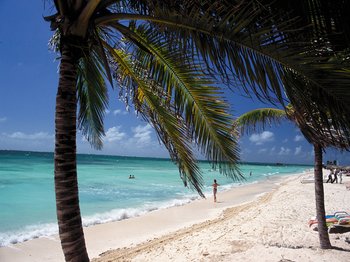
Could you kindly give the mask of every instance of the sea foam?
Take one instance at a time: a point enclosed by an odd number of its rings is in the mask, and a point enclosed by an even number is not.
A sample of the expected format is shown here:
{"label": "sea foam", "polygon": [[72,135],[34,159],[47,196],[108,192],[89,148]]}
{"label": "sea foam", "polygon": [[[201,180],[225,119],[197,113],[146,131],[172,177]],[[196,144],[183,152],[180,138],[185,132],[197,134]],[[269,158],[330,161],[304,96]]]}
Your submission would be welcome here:
{"label": "sea foam", "polygon": [[[87,216],[82,218],[83,224],[84,227],[127,219],[144,215],[144,214],[158,210],[164,209],[177,206],[181,206],[191,202],[199,198],[198,196],[194,195],[190,195],[186,197],[181,199],[173,199],[168,201],[158,202],[154,202],[146,203],[139,208],[115,209],[107,212],[99,213],[93,215]],[[41,237],[48,237],[53,235],[58,234],[58,227],[56,223],[48,223],[44,224],[39,224],[26,226],[20,230],[4,232],[0,233],[0,246],[8,246]]]}
{"label": "sea foam", "polygon": [[46,224],[41,224],[25,226],[24,228],[19,230],[6,232],[1,232],[0,235],[0,246],[9,246],[9,245],[27,241],[33,239],[46,236],[50,236],[58,233],[58,227],[56,223],[44,223]]}

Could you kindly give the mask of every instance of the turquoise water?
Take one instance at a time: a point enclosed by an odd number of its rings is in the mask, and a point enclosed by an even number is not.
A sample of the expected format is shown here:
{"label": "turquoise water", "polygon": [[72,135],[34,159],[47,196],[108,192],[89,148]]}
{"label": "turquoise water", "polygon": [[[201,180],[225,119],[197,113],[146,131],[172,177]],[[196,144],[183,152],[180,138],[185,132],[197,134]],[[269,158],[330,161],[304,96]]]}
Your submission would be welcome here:
{"label": "turquoise water", "polygon": [[[141,215],[154,210],[184,204],[198,198],[197,193],[184,187],[179,175],[177,167],[170,160],[162,159],[92,155],[78,155],[78,171],[80,202],[84,226],[119,220]],[[15,151],[0,151],[0,247],[38,237],[51,235],[58,232],[56,221],[53,168],[53,153],[46,153]],[[200,165],[205,183],[204,191],[206,195],[211,196],[211,185],[214,178],[218,180],[222,191],[242,184],[255,182],[273,175],[284,175],[301,172],[310,168],[310,166],[290,165],[279,166],[268,164],[243,164],[239,166],[246,177],[246,181],[235,182],[214,171],[208,163],[202,161]],[[130,175],[134,175],[136,179],[128,179]],[[253,176],[248,176],[251,171]]]}

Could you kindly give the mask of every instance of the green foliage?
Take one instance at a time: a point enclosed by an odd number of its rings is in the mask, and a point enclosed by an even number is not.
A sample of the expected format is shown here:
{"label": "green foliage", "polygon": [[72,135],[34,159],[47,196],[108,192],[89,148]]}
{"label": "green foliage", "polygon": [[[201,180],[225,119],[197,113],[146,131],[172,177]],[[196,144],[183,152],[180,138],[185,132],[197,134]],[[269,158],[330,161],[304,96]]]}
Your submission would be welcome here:
{"label": "green foliage", "polygon": [[[335,39],[347,40],[343,37],[349,34],[349,28],[339,21],[345,21],[347,14],[343,11],[337,11],[337,7],[330,7],[325,0],[313,1],[304,1],[299,8],[292,5],[292,1],[283,2],[251,1],[182,1],[177,5],[168,1],[144,1],[144,6],[148,6],[140,16],[133,13],[123,14],[125,19],[150,21],[153,28],[166,31],[168,40],[176,43],[176,47],[191,51],[199,60],[203,60],[213,75],[218,75],[229,84],[239,80],[244,91],[250,95],[254,93],[259,99],[274,103],[279,102],[285,104],[284,98],[288,97],[295,109],[303,112],[313,128],[320,129],[333,127],[349,136],[350,118],[349,104],[350,100],[348,89],[350,82],[350,75],[346,72],[349,68],[349,63],[339,61],[339,48],[346,46],[346,42],[341,44]],[[114,23],[114,19],[121,19],[121,14],[111,15],[96,20],[101,26]],[[337,1],[340,6],[349,6],[345,3]],[[292,14],[302,14],[298,19]],[[307,135],[309,140],[318,139]],[[311,13],[312,19],[306,19]]]}
{"label": "green foliage", "polygon": [[92,145],[97,149],[102,149],[102,136],[104,135],[103,118],[106,109],[108,105],[108,98],[106,86],[103,76],[103,71],[101,61],[95,53],[91,52],[88,56],[81,58],[78,69],[78,79],[77,88],[79,104],[80,105],[78,119],[79,127],[82,131],[82,133]]}
{"label": "green foliage", "polygon": [[[229,127],[232,123],[227,105],[215,83],[217,78],[229,85],[240,83],[243,91],[262,100],[285,105],[286,101],[291,103],[307,123],[302,123],[305,128],[311,126],[316,130],[335,128],[345,134],[345,138],[350,138],[350,97],[348,87],[350,83],[349,64],[337,58],[348,56],[329,51],[330,44],[322,38],[328,31],[315,25],[327,25],[333,16],[339,26],[341,14],[332,11],[328,17],[323,15],[326,9],[317,4],[325,1],[307,1],[314,4],[307,8],[321,9],[322,13],[312,12],[311,27],[306,27],[304,20],[293,17],[294,12],[284,12],[290,5],[290,1],[269,3],[262,1],[163,1],[155,0],[133,1],[62,1],[58,0],[53,2],[58,12],[47,18],[51,23],[52,29],[57,29],[61,36],[54,38],[63,43],[68,43],[77,48],[81,75],[79,79],[80,116],[80,126],[90,142],[99,149],[103,132],[103,111],[107,104],[105,91],[106,79],[121,91],[148,122],[152,123],[173,158],[179,165],[181,173],[186,174],[193,185],[197,185],[198,168],[195,163],[193,143],[202,151],[204,155],[226,175],[239,178],[239,171],[236,167],[239,152],[236,139],[229,135]],[[304,132],[310,141],[314,139],[311,132]],[[261,115],[267,121],[273,118]],[[91,89],[96,85],[96,90]]]}
{"label": "green foliage", "polygon": [[[101,1],[92,13],[92,4],[81,2],[81,9],[70,2],[56,1],[56,7],[59,12],[48,19],[52,21],[52,29],[58,29],[60,36],[53,39],[61,41],[55,46],[59,47],[61,43],[71,43],[76,49],[79,63],[78,94],[80,108],[78,120],[83,133],[94,147],[101,148],[104,133],[103,124],[103,116],[107,103],[106,78],[115,87],[119,88],[121,96],[129,103],[133,103],[139,114],[155,128],[160,139],[168,149],[173,160],[178,164],[183,181],[193,187],[203,196],[201,190],[203,183],[194,152],[198,148],[223,174],[236,179],[242,178],[237,166],[239,151],[236,138],[230,135],[230,129],[233,121],[229,113],[229,108],[222,95],[222,91],[215,85],[211,76],[202,71],[203,65],[190,51],[179,47],[180,41],[173,39],[171,35],[174,29],[164,29],[146,19],[151,14],[148,8],[152,2],[122,1]],[[137,15],[137,19],[126,19],[129,23],[125,23],[125,15]],[[107,24],[103,21],[111,16],[115,16]],[[67,24],[68,19],[76,19],[72,24]]]}
{"label": "green foliage", "polygon": [[288,120],[288,115],[284,110],[272,108],[260,108],[247,112],[240,116],[235,120],[234,126],[238,128],[241,134],[247,133],[247,134],[265,129],[266,125],[270,126],[273,124],[279,124],[283,120]]}

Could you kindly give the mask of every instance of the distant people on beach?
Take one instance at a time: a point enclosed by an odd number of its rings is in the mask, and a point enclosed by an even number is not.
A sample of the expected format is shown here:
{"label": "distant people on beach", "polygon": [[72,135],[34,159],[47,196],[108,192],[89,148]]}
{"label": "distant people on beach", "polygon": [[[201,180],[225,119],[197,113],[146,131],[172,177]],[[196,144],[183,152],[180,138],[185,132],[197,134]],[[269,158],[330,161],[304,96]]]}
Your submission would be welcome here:
{"label": "distant people on beach", "polygon": [[333,178],[332,173],[333,175],[333,170],[331,170],[328,176],[328,180],[325,182],[327,183],[331,182],[332,184]]}
{"label": "distant people on beach", "polygon": [[217,202],[217,197],[216,196],[217,192],[217,188],[219,185],[216,180],[217,179],[214,179],[214,183],[212,184],[213,188],[214,202]]}
{"label": "distant people on beach", "polygon": [[330,183],[334,183],[334,182],[338,183],[338,175],[339,171],[337,168],[334,173],[334,177],[332,182]]}
{"label": "distant people on beach", "polygon": [[136,177],[134,175],[130,175],[129,178],[130,179],[134,179]]}
{"label": "distant people on beach", "polygon": [[342,182],[342,172],[338,169],[334,170],[332,169],[328,176],[328,181],[327,179],[326,183],[334,183],[334,182],[338,183],[338,177],[339,175],[339,180],[341,184]]}
{"label": "distant people on beach", "polygon": [[338,164],[337,160],[333,160],[335,161],[327,161],[327,165],[337,165]]}
{"label": "distant people on beach", "polygon": [[341,170],[338,174],[339,178],[339,183],[342,184],[342,176],[344,171]]}

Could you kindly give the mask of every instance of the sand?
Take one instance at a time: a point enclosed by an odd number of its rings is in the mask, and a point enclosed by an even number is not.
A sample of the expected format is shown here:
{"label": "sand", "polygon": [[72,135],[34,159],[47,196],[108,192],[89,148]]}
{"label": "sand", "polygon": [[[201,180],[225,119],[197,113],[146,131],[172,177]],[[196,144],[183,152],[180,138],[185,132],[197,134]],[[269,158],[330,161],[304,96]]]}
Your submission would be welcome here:
{"label": "sand", "polygon": [[[90,258],[95,262],[120,261],[324,261],[328,260],[337,261],[350,261],[350,232],[330,234],[331,243],[337,249],[327,250],[320,250],[319,245],[318,233],[308,226],[309,217],[315,216],[314,184],[301,184],[300,179],[308,174],[300,174],[283,178],[277,178],[255,184],[238,187],[226,192],[218,191],[218,202],[214,204],[212,196],[183,206],[152,212],[140,217],[104,224],[92,226],[84,229],[87,246]],[[33,240],[7,247],[0,248],[0,261],[64,261],[57,235],[50,238],[42,238]],[[345,183],[350,183],[350,177],[343,177],[343,184],[325,184],[325,204],[327,213],[332,213],[338,210],[346,210],[350,213],[350,191],[346,189]]]}

